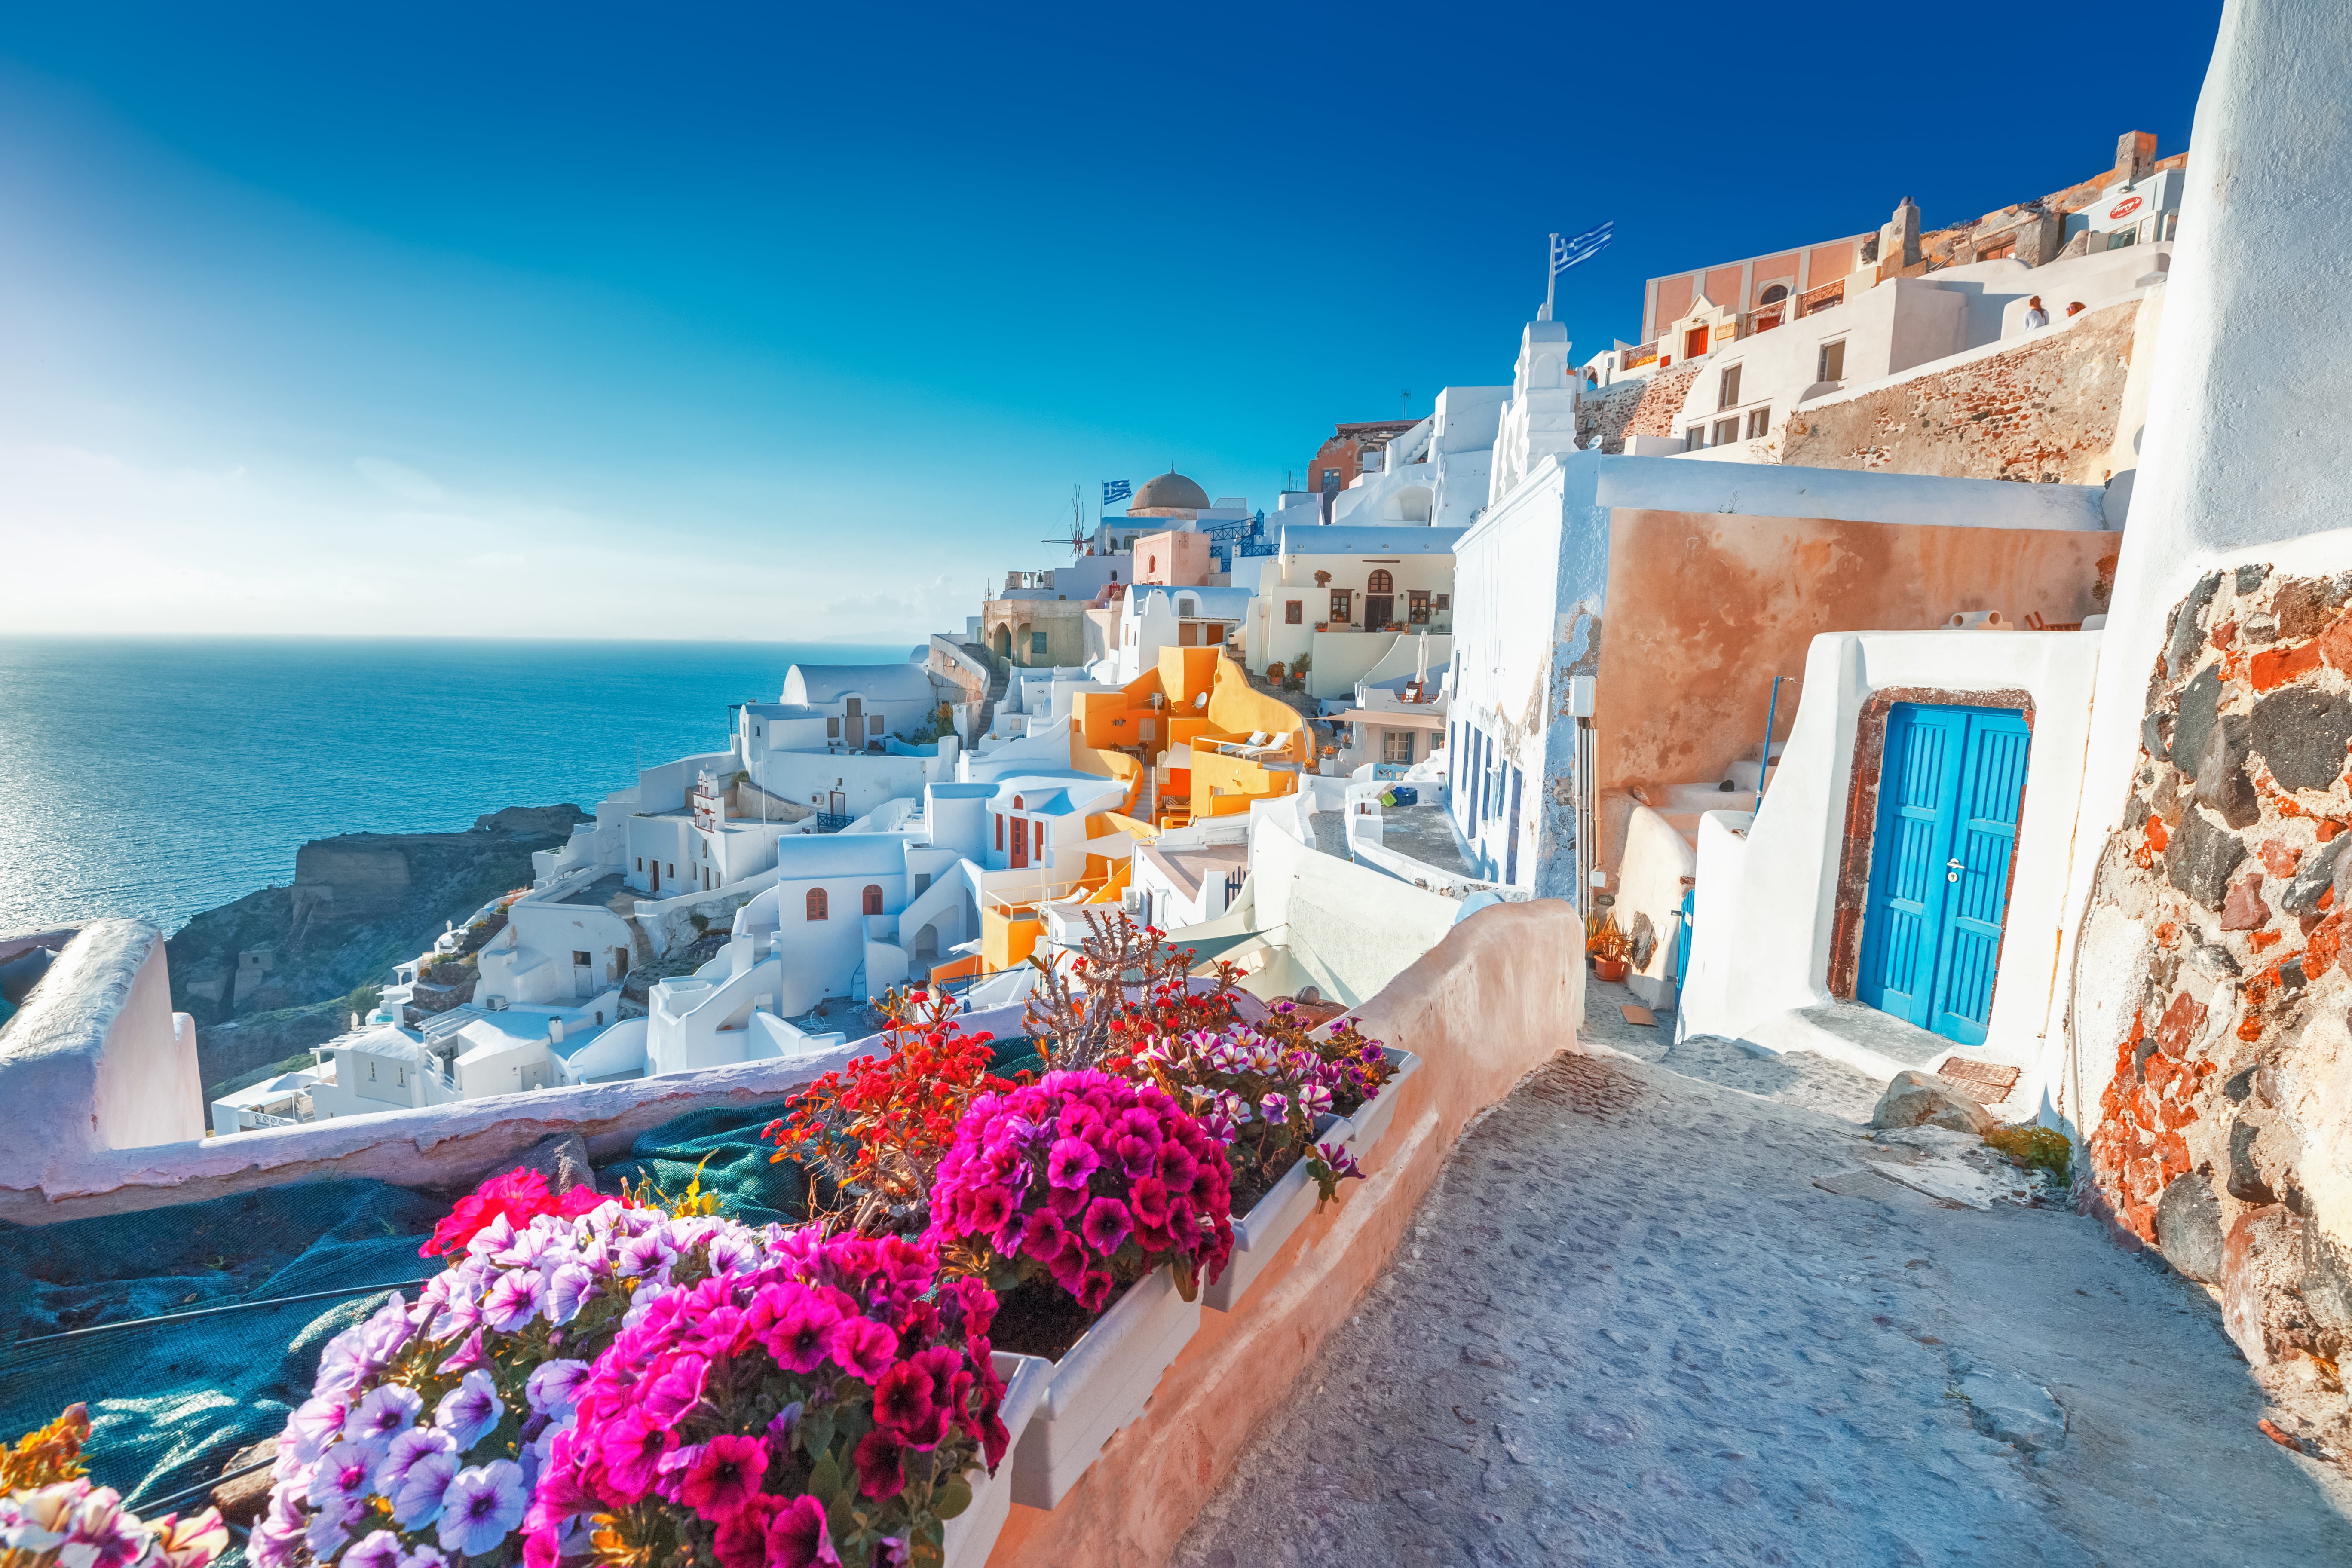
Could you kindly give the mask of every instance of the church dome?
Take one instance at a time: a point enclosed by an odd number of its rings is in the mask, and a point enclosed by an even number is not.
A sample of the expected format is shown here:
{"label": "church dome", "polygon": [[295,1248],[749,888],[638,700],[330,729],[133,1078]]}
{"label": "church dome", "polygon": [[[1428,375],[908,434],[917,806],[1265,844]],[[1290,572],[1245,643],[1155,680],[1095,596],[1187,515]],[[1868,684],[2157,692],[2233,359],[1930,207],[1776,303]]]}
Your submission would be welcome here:
{"label": "church dome", "polygon": [[1212,508],[1211,499],[1196,482],[1171,470],[1148,479],[1134,494],[1129,507],[1129,515],[1164,515],[1175,512],[1196,512]]}

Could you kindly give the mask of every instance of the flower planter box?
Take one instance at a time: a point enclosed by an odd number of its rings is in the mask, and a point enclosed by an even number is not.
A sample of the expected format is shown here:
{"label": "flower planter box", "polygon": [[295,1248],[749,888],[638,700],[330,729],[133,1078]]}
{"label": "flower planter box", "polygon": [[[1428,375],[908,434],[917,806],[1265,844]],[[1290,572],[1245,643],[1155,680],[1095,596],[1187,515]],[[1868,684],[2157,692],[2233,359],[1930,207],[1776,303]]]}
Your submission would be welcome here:
{"label": "flower planter box", "polygon": [[1141,1415],[1164,1373],[1200,1327],[1202,1302],[1182,1300],[1170,1271],[1163,1268],[1136,1285],[1093,1326],[1058,1363],[1024,1356],[1013,1358],[1045,1369],[1046,1386],[1012,1450],[1010,1500],[1032,1507],[1051,1510],[1095,1461],[1111,1436]]}
{"label": "flower planter box", "polygon": [[1378,1096],[1360,1107],[1334,1131],[1349,1152],[1360,1160],[1368,1155],[1382,1138],[1391,1122],[1404,1082],[1423,1067],[1422,1059],[1414,1053],[1386,1046],[1383,1049],[1395,1072]]}
{"label": "flower planter box", "polygon": [[963,1513],[945,1522],[943,1536],[944,1568],[983,1568],[1005,1523],[1012,1505],[1014,1451],[1045,1393],[1054,1365],[1034,1358],[997,1352],[992,1358],[994,1368],[1007,1386],[1000,1412],[1013,1443],[992,1478],[982,1471],[975,1473],[971,1502]]}
{"label": "flower planter box", "polygon": [[[1268,1193],[1260,1197],[1246,1215],[1234,1219],[1234,1247],[1224,1272],[1201,1293],[1203,1307],[1228,1313],[1305,1218],[1315,1211],[1317,1189],[1302,1160],[1296,1162]],[[1317,1121],[1317,1142],[1338,1142],[1347,1135],[1344,1120],[1325,1114]]]}

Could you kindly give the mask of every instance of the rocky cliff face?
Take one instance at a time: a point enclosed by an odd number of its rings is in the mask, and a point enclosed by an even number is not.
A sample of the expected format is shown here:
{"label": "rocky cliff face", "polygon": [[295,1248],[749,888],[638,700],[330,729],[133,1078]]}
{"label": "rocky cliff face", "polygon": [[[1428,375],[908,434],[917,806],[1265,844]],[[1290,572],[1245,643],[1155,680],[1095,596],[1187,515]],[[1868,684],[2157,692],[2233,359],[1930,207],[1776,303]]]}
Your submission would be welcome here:
{"label": "rocky cliff face", "polygon": [[466,833],[404,835],[351,834],[303,845],[297,854],[293,885],[262,889],[192,919],[167,944],[174,1006],[196,1016],[205,1085],[287,1057],[341,1032],[349,1023],[344,997],[357,986],[383,980],[392,964],[415,956],[445,928],[502,892],[530,884],[532,852],[560,847],[586,815],[572,805],[510,808],[481,818]]}

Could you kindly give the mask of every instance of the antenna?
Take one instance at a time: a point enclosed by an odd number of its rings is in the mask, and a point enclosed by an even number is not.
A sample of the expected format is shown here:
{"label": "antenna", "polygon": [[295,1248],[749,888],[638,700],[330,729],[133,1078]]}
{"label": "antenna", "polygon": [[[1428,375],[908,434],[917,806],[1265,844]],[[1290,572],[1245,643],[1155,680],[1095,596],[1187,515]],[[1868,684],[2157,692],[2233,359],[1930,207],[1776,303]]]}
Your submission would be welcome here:
{"label": "antenna", "polygon": [[1402,389],[1401,393],[1401,418],[1410,418],[1409,409],[1412,395],[1410,389]]}

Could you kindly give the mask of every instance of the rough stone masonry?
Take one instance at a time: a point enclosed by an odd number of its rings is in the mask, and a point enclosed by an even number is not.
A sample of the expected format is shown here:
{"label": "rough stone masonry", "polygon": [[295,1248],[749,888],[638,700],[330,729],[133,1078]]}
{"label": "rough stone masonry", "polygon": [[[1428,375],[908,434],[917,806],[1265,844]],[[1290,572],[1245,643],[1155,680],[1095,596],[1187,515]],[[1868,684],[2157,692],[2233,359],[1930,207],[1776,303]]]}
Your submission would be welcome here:
{"label": "rough stone masonry", "polygon": [[[2352,1175],[2345,1164],[2352,1145],[2352,980],[2343,961],[2345,910],[2352,884],[2352,790],[2346,778],[2352,720],[2352,574],[2303,578],[2251,564],[2205,576],[2173,611],[2167,645],[2150,675],[2140,758],[2121,833],[2105,847],[2084,932],[2092,963],[2119,954],[2132,992],[2118,1014],[2113,1072],[2090,1148],[2097,1193],[2117,1220],[2188,1275],[2219,1288],[2229,1331],[2255,1367],[2341,1397],[2336,1364],[2352,1343]],[[2101,1052],[2107,1043],[2077,1038],[2078,1049]]]}

